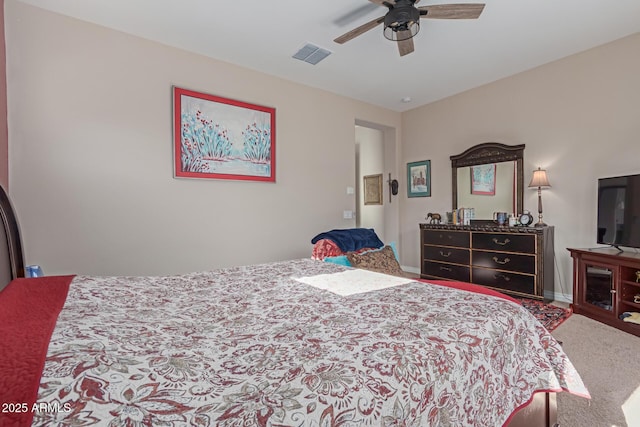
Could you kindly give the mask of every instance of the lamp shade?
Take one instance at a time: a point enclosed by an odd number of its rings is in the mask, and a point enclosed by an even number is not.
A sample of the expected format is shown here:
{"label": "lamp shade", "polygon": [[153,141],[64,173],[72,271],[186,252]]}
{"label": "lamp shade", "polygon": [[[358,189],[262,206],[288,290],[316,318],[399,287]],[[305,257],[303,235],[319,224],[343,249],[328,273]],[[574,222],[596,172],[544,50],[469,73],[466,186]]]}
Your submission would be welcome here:
{"label": "lamp shade", "polygon": [[546,171],[539,168],[533,172],[532,178],[529,184],[529,188],[542,187],[551,187],[547,177]]}

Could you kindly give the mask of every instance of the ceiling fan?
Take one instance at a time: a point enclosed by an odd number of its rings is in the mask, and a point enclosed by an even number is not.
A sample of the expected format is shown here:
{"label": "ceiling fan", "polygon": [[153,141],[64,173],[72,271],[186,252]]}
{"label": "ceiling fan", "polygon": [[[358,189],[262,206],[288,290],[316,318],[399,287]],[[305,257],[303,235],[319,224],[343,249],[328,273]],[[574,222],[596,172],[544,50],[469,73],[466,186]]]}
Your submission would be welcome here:
{"label": "ceiling fan", "polygon": [[389,10],[384,16],[377,18],[357,27],[335,39],[334,42],[342,44],[376,27],[380,24],[384,24],[384,36],[388,39],[397,42],[400,56],[406,55],[414,51],[413,37],[419,32],[421,18],[444,19],[477,19],[483,11],[485,5],[480,3],[458,4],[444,4],[419,7],[414,6],[421,0],[368,0],[371,2],[388,8]]}

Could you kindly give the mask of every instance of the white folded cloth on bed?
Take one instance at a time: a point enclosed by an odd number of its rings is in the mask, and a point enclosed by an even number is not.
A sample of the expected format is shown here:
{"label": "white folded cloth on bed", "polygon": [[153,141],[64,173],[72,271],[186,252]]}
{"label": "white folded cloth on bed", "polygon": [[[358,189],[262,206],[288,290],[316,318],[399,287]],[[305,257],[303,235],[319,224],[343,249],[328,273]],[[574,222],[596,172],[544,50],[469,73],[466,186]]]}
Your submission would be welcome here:
{"label": "white folded cloth on bed", "polygon": [[294,280],[320,289],[329,291],[342,296],[345,296],[373,291],[401,285],[411,283],[412,279],[389,275],[362,269],[355,269],[336,273],[302,277],[297,278],[293,277]]}

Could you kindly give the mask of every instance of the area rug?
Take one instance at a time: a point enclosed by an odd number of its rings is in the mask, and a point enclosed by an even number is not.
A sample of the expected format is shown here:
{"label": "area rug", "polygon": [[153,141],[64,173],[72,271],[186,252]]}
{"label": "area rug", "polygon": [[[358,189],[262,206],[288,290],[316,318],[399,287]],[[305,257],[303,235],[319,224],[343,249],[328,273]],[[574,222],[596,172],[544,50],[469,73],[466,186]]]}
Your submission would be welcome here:
{"label": "area rug", "polygon": [[564,308],[549,304],[540,301],[524,298],[520,298],[522,305],[530,311],[545,327],[548,331],[552,331],[556,328],[568,318],[572,315],[572,308]]}

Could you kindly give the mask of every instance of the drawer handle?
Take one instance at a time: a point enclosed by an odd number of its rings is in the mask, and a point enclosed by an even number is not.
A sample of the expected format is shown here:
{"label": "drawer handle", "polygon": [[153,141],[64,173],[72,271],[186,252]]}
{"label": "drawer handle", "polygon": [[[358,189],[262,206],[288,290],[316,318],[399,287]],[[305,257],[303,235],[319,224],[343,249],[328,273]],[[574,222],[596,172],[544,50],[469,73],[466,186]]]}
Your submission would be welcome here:
{"label": "drawer handle", "polygon": [[497,273],[499,274],[495,274],[494,277],[496,279],[500,279],[500,278],[509,283],[510,279],[511,278],[503,274]]}
{"label": "drawer handle", "polygon": [[448,267],[440,266],[439,269],[445,271],[451,272],[452,270],[452,269]]}
{"label": "drawer handle", "polygon": [[496,258],[494,255],[493,260],[494,262],[498,264],[504,265],[510,262],[510,258],[506,257],[505,257],[503,261],[500,261],[497,256]]}
{"label": "drawer handle", "polygon": [[441,249],[440,254],[441,256],[446,258],[450,256],[452,254],[451,251],[450,251],[446,253],[444,253]]}
{"label": "drawer handle", "polygon": [[496,238],[495,237],[491,240],[495,243],[499,245],[503,246],[509,243],[510,241],[510,239],[509,238],[505,238],[505,240],[501,242]]}

